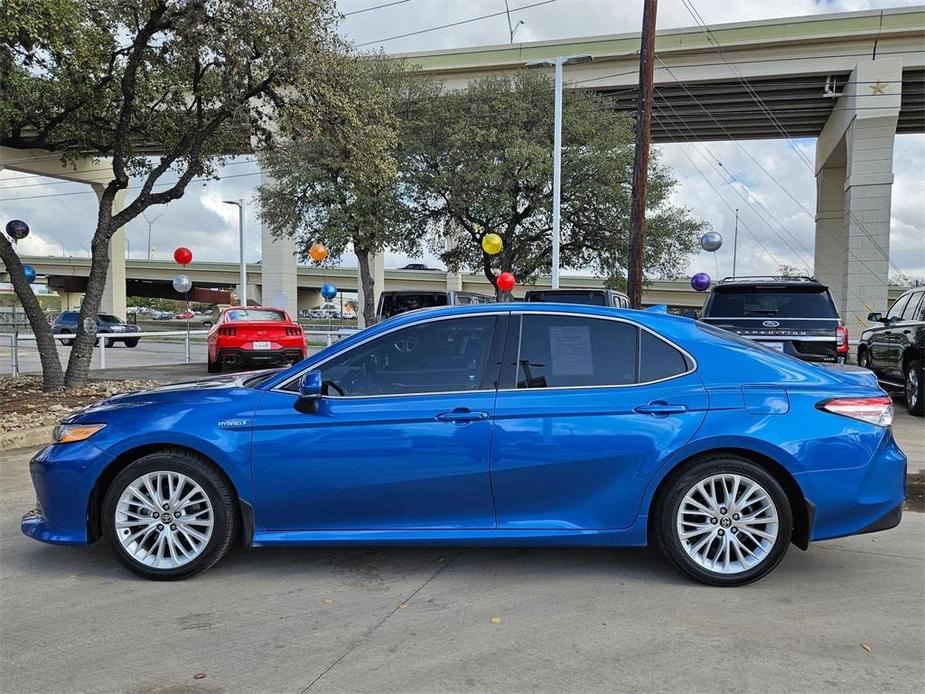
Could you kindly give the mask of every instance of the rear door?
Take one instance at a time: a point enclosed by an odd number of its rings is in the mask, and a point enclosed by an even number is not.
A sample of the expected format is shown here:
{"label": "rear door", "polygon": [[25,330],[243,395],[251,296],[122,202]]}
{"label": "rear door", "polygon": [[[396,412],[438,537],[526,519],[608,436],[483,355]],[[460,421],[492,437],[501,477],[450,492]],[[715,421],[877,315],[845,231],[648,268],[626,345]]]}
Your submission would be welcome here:
{"label": "rear door", "polygon": [[645,486],[664,459],[693,436],[706,415],[707,397],[691,358],[653,333],[623,319],[543,312],[512,315],[496,412],[491,473],[499,528],[621,529],[634,523]]}

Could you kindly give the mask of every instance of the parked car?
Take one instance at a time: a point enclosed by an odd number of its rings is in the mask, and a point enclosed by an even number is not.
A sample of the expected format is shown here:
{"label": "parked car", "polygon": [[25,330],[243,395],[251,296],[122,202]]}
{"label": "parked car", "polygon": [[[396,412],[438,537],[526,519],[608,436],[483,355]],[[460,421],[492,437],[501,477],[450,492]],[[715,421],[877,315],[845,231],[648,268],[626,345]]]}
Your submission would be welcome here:
{"label": "parked car", "polygon": [[377,309],[377,316],[380,321],[406,312],[423,308],[431,308],[445,306],[479,304],[494,303],[494,297],[471,292],[455,291],[433,291],[429,292],[413,291],[383,291],[380,296]]}
{"label": "parked car", "polygon": [[176,315],[176,319],[181,320],[187,320],[192,319],[196,317],[195,313],[191,311],[184,311]]}
{"label": "parked car", "polygon": [[289,369],[222,377],[112,397],[66,418],[56,430],[55,441],[30,463],[39,508],[24,517],[21,530],[36,540],[83,545],[105,536],[128,568],[150,579],[179,579],[209,568],[237,541],[250,546],[385,544],[658,546],[679,569],[710,585],[740,585],[763,577],[779,563],[791,542],[806,550],[811,541],[887,529],[901,522],[907,462],[891,435],[892,404],[870,371],[855,366],[806,364],[706,324],[658,312],[535,303],[517,303],[443,308],[407,314],[355,334]]}
{"label": "parked car", "polygon": [[849,350],[848,331],[840,319],[837,308],[827,286],[810,277],[727,277],[715,285],[704,304],[702,321],[729,330],[742,337],[760,342],[767,347],[809,362],[844,363]]}
{"label": "parked car", "polygon": [[859,365],[874,371],[884,388],[892,392],[904,392],[906,400],[906,407],[911,414],[922,417],[925,412],[925,379],[922,374],[925,361],[925,287],[918,287],[904,293],[892,306],[885,317],[878,313],[870,313],[868,320],[882,325],[864,330],[861,336],[857,352]]}
{"label": "parked car", "polygon": [[152,315],[153,320],[162,321],[174,320],[174,314],[170,312],[164,311],[155,311]]}
{"label": "parked car", "polygon": [[542,290],[528,290],[525,295],[525,301],[530,302],[560,303],[594,305],[621,308],[631,308],[629,298],[626,294],[610,289],[546,289]]}
{"label": "parked car", "polygon": [[[119,318],[109,314],[98,314],[96,318],[96,333],[105,336],[104,341],[105,347],[111,347],[117,342],[121,342],[127,347],[132,348],[136,347],[140,339],[138,335],[142,330],[139,326],[126,323]],[[65,311],[58,315],[53,324],[52,328],[55,335],[76,334],[78,330],[79,312],[75,311]],[[70,346],[74,343],[73,338],[60,338],[61,345]]]}
{"label": "parked car", "polygon": [[207,340],[208,345],[207,368],[209,373],[220,373],[224,364],[233,365],[263,366],[295,363],[305,358],[308,353],[302,327],[290,317],[288,313],[280,309],[250,306],[226,308],[220,312],[216,323],[212,325]]}

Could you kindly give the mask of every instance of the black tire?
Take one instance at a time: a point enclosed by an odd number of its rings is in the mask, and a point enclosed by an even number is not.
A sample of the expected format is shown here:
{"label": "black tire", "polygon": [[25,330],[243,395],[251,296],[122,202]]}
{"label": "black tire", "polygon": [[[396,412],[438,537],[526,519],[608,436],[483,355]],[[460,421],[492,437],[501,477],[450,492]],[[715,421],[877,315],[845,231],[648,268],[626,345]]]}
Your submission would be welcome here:
{"label": "black tire", "polygon": [[130,338],[125,340],[124,341],[124,345],[129,348],[135,348],[139,342],[139,338]]}
{"label": "black tire", "polygon": [[222,372],[222,365],[220,361],[213,361],[207,357],[207,372],[210,374],[217,374]]}
{"label": "black tire", "polygon": [[909,413],[915,416],[923,416],[925,413],[925,380],[923,380],[923,366],[921,361],[917,359],[913,359],[906,366],[904,372],[904,387],[906,398],[906,406]]}
{"label": "black tire", "polygon": [[870,363],[869,354],[867,349],[863,349],[858,351],[858,364],[860,367],[869,369],[871,368]]}
{"label": "black tire", "polygon": [[[652,511],[654,542],[674,565],[683,572],[700,582],[715,586],[735,586],[747,584],[762,578],[775,568],[782,559],[790,544],[793,526],[792,511],[787,495],[776,480],[760,466],[744,458],[732,455],[723,455],[701,460],[691,465],[672,478],[656,499]],[[758,564],[737,573],[724,573],[707,569],[690,557],[682,544],[677,527],[678,512],[685,495],[701,481],[720,474],[732,474],[739,475],[757,483],[766,491],[775,508],[778,518],[776,539],[767,553]],[[712,539],[707,546],[714,544]]]}
{"label": "black tire", "polygon": [[113,338],[104,338],[104,344],[106,348],[110,348],[114,346],[115,342]]}
{"label": "black tire", "polygon": [[[155,580],[177,580],[189,577],[208,569],[223,557],[232,544],[238,533],[239,522],[235,496],[229,485],[211,463],[186,450],[180,449],[165,449],[147,455],[133,462],[117,475],[106,492],[102,512],[102,525],[104,534],[108,537],[118,559],[130,570],[142,577]],[[213,520],[212,533],[201,552],[189,562],[176,568],[154,568],[143,564],[132,557],[122,545],[116,535],[116,514],[119,498],[128,485],[147,473],[160,471],[183,473],[202,488],[212,506]]]}
{"label": "black tire", "polygon": [[[61,339],[60,341],[63,346],[72,346],[74,341],[73,339]],[[70,330],[61,330],[59,334],[70,334]]]}

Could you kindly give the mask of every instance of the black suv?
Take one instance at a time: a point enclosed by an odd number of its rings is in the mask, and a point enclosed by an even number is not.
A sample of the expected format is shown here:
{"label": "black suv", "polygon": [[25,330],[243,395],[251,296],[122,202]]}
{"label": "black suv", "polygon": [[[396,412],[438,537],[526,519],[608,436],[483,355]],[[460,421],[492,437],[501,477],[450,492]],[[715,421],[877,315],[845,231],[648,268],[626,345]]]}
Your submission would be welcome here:
{"label": "black suv", "polygon": [[610,289],[548,289],[544,290],[531,290],[526,292],[524,301],[533,302],[579,304],[603,306],[622,308],[630,308],[630,302],[627,295]]}
{"label": "black suv", "polygon": [[[96,318],[96,333],[105,335],[105,347],[111,347],[116,342],[122,342],[127,347],[133,348],[139,343],[140,326],[126,323],[117,317],[109,314],[98,314]],[[62,312],[56,319],[52,327],[54,335],[69,334],[76,334],[80,312],[72,311]],[[73,344],[73,338],[61,338],[61,344],[68,346]]]}
{"label": "black suv", "polygon": [[702,321],[759,342],[766,346],[809,362],[844,363],[848,352],[848,332],[841,320],[834,302],[827,287],[812,277],[727,277],[714,286],[704,305]]}
{"label": "black suv", "polygon": [[905,391],[907,410],[913,415],[922,416],[925,411],[925,381],[923,377],[923,364],[925,357],[925,287],[918,287],[904,293],[890,308],[885,318],[878,313],[870,313],[868,320],[882,325],[864,330],[858,346],[858,364],[874,371],[884,388],[889,391]]}

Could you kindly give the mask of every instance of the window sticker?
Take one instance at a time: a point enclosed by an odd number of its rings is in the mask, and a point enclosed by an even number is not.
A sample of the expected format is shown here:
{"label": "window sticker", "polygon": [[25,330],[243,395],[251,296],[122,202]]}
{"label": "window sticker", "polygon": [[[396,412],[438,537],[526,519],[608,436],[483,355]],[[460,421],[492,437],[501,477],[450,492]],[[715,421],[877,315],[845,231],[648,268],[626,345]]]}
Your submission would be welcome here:
{"label": "window sticker", "polygon": [[548,328],[551,359],[552,363],[552,376],[593,376],[593,361],[590,326],[577,326],[553,325]]}

